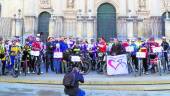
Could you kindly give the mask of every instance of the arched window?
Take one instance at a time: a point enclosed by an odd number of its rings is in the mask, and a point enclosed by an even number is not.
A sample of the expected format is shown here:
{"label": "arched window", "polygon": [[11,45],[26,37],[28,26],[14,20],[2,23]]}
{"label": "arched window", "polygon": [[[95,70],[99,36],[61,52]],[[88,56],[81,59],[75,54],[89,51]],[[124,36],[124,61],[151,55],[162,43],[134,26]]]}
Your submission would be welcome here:
{"label": "arched window", "polygon": [[[161,19],[162,23],[162,36],[165,36],[165,19],[167,15],[167,12],[164,12],[162,15],[162,21]],[[170,19],[170,12],[168,12],[168,16]]]}

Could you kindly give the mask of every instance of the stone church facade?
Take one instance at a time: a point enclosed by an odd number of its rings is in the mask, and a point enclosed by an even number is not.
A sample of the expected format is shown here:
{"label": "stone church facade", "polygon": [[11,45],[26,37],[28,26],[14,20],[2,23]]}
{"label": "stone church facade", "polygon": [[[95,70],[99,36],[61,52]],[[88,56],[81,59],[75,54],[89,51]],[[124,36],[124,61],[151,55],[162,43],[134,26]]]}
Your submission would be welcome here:
{"label": "stone church facade", "polygon": [[121,39],[131,38],[138,37],[149,38],[147,37],[153,36],[156,38],[160,38],[163,36],[170,37],[170,25],[169,21],[170,13],[169,14],[170,6],[170,0],[0,0],[0,17],[1,15],[0,22],[0,34],[5,37],[8,38],[12,36],[25,36],[29,34],[40,34],[43,40],[49,36],[57,37],[62,36],[70,36],[84,38],[84,39],[104,37],[108,40],[110,38],[117,37]]}

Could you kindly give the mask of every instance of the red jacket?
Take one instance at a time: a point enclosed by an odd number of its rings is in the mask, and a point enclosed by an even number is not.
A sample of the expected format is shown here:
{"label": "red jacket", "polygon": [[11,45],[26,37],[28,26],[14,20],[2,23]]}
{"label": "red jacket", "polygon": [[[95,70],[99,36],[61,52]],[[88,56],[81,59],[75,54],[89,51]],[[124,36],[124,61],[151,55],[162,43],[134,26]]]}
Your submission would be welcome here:
{"label": "red jacket", "polygon": [[128,47],[129,45],[129,43],[127,42],[123,42],[122,45],[124,48]]}
{"label": "red jacket", "polygon": [[99,43],[99,47],[98,45],[99,48],[99,51],[104,53],[105,51],[106,53],[106,42],[102,41],[104,42]]}
{"label": "red jacket", "polygon": [[38,42],[33,42],[32,45],[32,50],[36,51],[40,51],[41,49],[41,44]]}

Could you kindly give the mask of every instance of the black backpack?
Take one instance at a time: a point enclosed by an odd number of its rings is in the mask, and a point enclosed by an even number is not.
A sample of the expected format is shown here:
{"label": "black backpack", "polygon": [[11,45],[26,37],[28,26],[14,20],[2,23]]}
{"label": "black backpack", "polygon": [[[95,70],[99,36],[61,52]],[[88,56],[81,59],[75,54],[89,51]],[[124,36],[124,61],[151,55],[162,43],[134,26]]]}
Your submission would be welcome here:
{"label": "black backpack", "polygon": [[63,85],[66,87],[74,87],[75,83],[75,74],[72,72],[69,73],[64,76],[63,83]]}

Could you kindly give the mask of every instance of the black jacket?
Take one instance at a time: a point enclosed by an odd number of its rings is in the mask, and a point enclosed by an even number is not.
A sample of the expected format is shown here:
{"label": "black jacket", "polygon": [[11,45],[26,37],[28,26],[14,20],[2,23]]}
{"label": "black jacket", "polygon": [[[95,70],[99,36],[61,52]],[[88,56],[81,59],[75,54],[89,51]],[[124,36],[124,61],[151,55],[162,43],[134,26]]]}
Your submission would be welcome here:
{"label": "black jacket", "polygon": [[65,87],[64,91],[67,95],[72,96],[77,96],[77,95],[79,88],[79,82],[84,83],[84,79],[83,75],[76,71],[74,71],[73,74],[75,74],[75,82],[74,87],[69,88],[71,87],[67,88],[69,87]]}
{"label": "black jacket", "polygon": [[169,49],[169,44],[166,42],[162,42],[161,45],[165,51]]}

